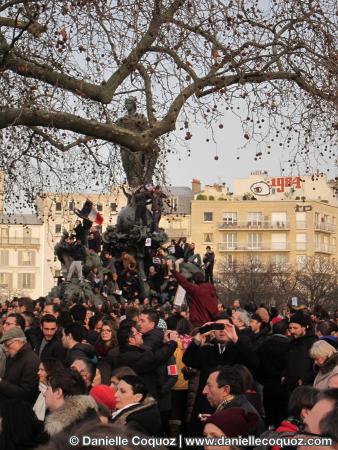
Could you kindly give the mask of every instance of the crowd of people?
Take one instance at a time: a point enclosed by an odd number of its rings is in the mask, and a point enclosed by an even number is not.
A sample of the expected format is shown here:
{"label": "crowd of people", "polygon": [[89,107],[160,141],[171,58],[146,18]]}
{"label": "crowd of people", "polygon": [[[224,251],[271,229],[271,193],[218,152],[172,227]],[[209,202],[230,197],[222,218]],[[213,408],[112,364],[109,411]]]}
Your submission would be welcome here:
{"label": "crowd of people", "polygon": [[[239,298],[226,307],[217,296],[212,274],[215,258],[210,246],[203,258],[195,253],[194,245],[182,239],[152,253],[145,258],[146,277],[150,287],[149,297],[142,297],[135,258],[126,252],[118,259],[101,250],[99,240],[89,250],[100,254],[105,271],[101,275],[94,266],[84,276],[81,269],[72,271],[71,276],[86,277],[84,282],[91,286],[93,294],[90,299],[39,298],[35,301],[25,296],[1,303],[0,374],[0,450],[68,448],[70,435],[147,436],[170,437],[187,436],[228,437],[249,436],[316,435],[332,437],[332,448],[338,448],[338,311],[329,315],[321,306],[314,310],[285,308],[279,311],[275,308],[268,309],[264,306],[242,305]],[[179,271],[184,262],[194,263],[198,269],[189,280]],[[178,306],[174,300],[179,286],[185,289],[186,301]],[[88,236],[95,241],[95,229]],[[64,280],[69,280],[70,264]],[[219,448],[205,444],[205,449]],[[118,444],[109,448],[121,448]]]}

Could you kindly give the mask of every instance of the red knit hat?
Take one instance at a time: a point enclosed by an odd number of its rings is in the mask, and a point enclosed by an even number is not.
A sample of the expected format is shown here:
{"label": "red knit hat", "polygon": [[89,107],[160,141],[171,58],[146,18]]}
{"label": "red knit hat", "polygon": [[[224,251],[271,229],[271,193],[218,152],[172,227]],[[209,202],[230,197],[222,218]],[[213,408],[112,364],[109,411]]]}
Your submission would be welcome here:
{"label": "red knit hat", "polygon": [[114,410],[116,407],[116,400],[115,391],[109,386],[101,384],[94,387],[90,390],[90,394],[94,399],[96,402],[102,404],[106,406],[111,410]]}
{"label": "red knit hat", "polygon": [[210,423],[214,424],[223,431],[225,436],[228,437],[248,436],[256,425],[258,421],[258,416],[254,413],[250,412],[246,412],[243,408],[237,407],[226,409],[216,413],[211,416],[206,420],[205,424]]}

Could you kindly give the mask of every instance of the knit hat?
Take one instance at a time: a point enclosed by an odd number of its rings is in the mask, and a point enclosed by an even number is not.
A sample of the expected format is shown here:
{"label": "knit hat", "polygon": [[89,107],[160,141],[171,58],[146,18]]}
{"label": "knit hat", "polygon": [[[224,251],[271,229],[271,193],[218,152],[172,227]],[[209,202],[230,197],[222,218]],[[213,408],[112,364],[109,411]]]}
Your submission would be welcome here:
{"label": "knit hat", "polygon": [[290,323],[294,323],[298,324],[303,327],[306,327],[311,325],[311,318],[300,311],[299,311],[292,315],[290,319]]}
{"label": "knit hat", "polygon": [[115,391],[109,386],[101,384],[94,387],[90,390],[90,394],[94,399],[97,403],[103,404],[109,408],[110,410],[114,410],[116,407],[116,400]]}
{"label": "knit hat", "polygon": [[215,425],[220,428],[226,437],[248,436],[256,425],[258,421],[258,417],[255,413],[251,412],[246,412],[243,408],[237,407],[226,409],[216,413],[211,416],[206,420],[205,424],[210,423]]}
{"label": "knit hat", "polygon": [[24,342],[27,342],[26,336],[25,335],[21,328],[22,327],[13,327],[13,328],[9,330],[4,333],[0,340],[0,343],[3,343],[9,340],[15,339],[20,340]]}
{"label": "knit hat", "polygon": [[260,316],[263,322],[269,323],[270,319],[270,317],[268,312],[265,307],[261,307],[256,310],[256,314]]}

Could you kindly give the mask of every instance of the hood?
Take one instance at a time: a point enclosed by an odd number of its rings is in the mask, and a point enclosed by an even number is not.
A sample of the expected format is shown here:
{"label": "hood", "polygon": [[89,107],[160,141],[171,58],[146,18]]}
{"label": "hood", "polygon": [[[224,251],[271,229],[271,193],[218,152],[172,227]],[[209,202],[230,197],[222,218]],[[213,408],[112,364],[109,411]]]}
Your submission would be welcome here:
{"label": "hood", "polygon": [[98,409],[97,405],[93,397],[86,395],[76,395],[68,398],[62,406],[48,415],[45,421],[45,431],[51,436],[55,435],[76,422],[84,418],[89,409],[90,410],[97,411]]}
{"label": "hood", "polygon": [[338,352],[336,352],[329,358],[326,361],[322,367],[320,367],[319,371],[320,373],[325,374],[331,372],[337,365],[338,367]]}

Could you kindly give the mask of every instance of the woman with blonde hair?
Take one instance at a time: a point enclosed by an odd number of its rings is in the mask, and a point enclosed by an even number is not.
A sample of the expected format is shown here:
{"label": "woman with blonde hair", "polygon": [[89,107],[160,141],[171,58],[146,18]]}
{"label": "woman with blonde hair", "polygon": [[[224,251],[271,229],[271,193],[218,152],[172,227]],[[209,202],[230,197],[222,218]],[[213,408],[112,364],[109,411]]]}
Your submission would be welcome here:
{"label": "woman with blonde hair", "polygon": [[317,340],[312,346],[309,353],[311,358],[314,359],[315,364],[319,369],[313,385],[317,389],[323,390],[328,388],[329,380],[333,375],[338,374],[338,353],[335,348],[324,340]]}

